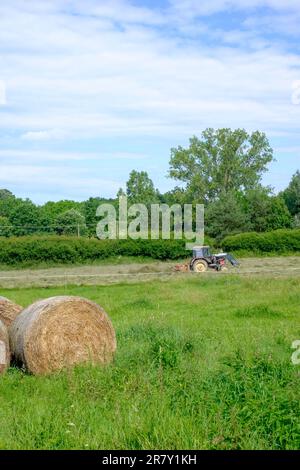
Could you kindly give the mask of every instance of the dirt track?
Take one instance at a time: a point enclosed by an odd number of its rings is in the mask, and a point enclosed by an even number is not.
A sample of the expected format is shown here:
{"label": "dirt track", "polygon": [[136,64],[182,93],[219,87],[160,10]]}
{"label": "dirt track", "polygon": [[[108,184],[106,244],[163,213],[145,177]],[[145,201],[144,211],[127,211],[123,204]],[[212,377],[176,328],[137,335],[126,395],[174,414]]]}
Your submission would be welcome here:
{"label": "dirt track", "polygon": [[187,276],[192,275],[196,276],[227,275],[236,274],[248,276],[257,275],[261,275],[275,277],[287,276],[294,277],[300,277],[300,257],[272,257],[268,258],[245,258],[241,260],[241,266],[238,268],[229,267],[228,272],[222,273],[216,273],[212,270],[203,274],[178,273],[174,271],[175,262],[155,262],[140,264],[103,265],[99,266],[64,267],[29,270],[31,269],[0,271],[0,287],[12,288],[13,287],[54,286],[70,284],[99,285],[124,282],[130,282],[147,281],[153,279],[166,279],[176,276]]}

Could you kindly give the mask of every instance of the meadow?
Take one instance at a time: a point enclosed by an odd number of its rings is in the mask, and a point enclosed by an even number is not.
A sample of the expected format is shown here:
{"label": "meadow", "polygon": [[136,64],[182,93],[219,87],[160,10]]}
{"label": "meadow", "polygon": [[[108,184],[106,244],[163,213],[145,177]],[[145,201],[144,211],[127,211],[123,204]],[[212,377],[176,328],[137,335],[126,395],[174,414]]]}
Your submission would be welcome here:
{"label": "meadow", "polygon": [[13,367],[0,380],[0,449],[300,449],[300,367],[291,364],[292,342],[300,337],[300,277],[273,278],[269,276],[189,276],[160,281],[102,286],[73,286],[2,289],[0,293],[25,306],[38,299],[60,294],[80,295],[91,299],[103,306],[110,315],[117,332],[118,350],[114,364],[105,368],[83,366],[48,377],[35,377]]}

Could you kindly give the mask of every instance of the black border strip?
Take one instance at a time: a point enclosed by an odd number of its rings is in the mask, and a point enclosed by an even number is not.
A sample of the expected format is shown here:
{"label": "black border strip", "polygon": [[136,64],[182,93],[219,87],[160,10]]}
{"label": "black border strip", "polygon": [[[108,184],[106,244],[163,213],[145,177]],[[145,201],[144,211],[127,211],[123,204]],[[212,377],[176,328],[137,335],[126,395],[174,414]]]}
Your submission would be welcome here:
{"label": "black border strip", "polygon": [[109,465],[120,466],[127,468],[136,468],[147,465],[150,467],[153,466],[199,466],[203,468],[208,468],[211,464],[226,465],[233,467],[240,468],[240,464],[275,464],[300,463],[300,451],[203,451],[197,450],[181,451],[152,451],[130,451],[124,450],[74,451],[63,450],[61,451],[8,451],[4,450],[0,452],[0,465],[5,464],[11,465],[13,463],[36,465],[46,464],[50,466],[60,463],[71,464],[73,463],[79,466],[90,466],[87,468],[107,468]]}

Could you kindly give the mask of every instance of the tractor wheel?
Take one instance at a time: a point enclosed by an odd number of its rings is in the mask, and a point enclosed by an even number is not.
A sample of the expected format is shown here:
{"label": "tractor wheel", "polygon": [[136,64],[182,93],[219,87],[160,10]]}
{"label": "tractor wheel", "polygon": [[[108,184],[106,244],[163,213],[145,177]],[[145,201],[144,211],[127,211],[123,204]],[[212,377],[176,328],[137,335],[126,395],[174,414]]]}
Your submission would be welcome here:
{"label": "tractor wheel", "polygon": [[208,263],[204,260],[196,260],[193,264],[193,266],[192,267],[194,272],[202,273],[203,272],[207,271],[208,267]]}

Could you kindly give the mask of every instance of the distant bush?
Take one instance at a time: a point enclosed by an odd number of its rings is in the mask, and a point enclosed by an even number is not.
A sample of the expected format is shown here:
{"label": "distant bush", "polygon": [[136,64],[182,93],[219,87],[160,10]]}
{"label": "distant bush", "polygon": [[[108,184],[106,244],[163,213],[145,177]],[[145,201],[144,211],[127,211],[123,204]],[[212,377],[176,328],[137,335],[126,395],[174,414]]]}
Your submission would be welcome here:
{"label": "distant bush", "polygon": [[278,254],[285,252],[293,252],[300,251],[300,229],[282,229],[273,231],[261,233],[252,232],[248,233],[243,233],[236,235],[228,236],[222,240],[222,248],[227,251],[239,251],[243,250],[251,252],[264,253],[278,252]]}
{"label": "distant bush", "polygon": [[[28,236],[22,237],[0,238],[0,263],[10,265],[48,263],[79,263],[104,259],[109,257],[120,256],[138,256],[149,257],[155,259],[164,260],[168,259],[173,260],[190,256],[190,252],[185,249],[185,240],[179,240],[103,240],[62,236]],[[205,240],[209,243],[212,240]]]}

